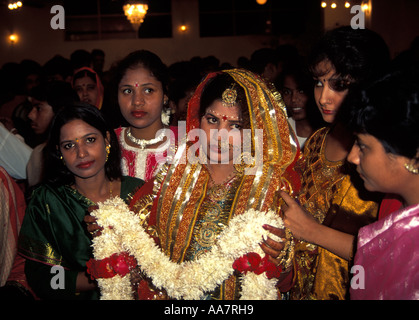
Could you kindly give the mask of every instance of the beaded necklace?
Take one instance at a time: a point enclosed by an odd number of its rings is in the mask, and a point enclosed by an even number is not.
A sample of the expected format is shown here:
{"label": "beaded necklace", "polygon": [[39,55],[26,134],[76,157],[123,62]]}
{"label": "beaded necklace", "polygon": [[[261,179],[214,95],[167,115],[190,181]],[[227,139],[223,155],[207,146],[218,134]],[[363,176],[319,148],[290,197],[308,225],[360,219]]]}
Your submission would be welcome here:
{"label": "beaded necklace", "polygon": [[159,142],[163,141],[163,140],[165,136],[165,132],[163,130],[156,138],[148,140],[144,139],[139,139],[135,137],[131,134],[131,127],[129,127],[127,131],[127,138],[132,142],[140,147],[140,149],[144,150],[146,146],[155,144]]}

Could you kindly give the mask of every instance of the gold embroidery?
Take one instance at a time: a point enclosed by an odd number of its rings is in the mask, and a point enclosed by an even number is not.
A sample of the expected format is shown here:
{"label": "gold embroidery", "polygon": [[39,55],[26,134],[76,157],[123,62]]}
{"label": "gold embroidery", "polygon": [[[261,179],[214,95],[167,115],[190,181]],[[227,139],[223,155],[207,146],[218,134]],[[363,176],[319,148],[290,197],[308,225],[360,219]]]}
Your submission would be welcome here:
{"label": "gold embroidery", "polygon": [[[231,209],[233,205],[238,184],[241,182],[241,177],[237,177],[225,185],[216,185],[209,190],[208,191],[201,205],[198,209],[198,213],[195,225],[193,231],[192,240],[187,253],[187,260],[195,260],[197,255],[211,249],[219,235],[226,227],[233,213]],[[222,190],[223,195],[221,198],[218,190]]]}
{"label": "gold embroidery", "polygon": [[[332,223],[337,224],[341,221],[340,229],[333,225],[332,227],[346,233],[354,234],[357,230],[347,231],[351,228],[353,229],[372,222],[377,212],[377,204],[371,201],[362,200],[359,196],[357,190],[351,182],[351,176],[344,172],[344,161],[334,162],[328,161],[324,155],[324,149],[325,139],[328,132],[328,128],[321,128],[306,142],[305,159],[305,167],[303,171],[303,181],[300,193],[299,200],[306,210],[321,223],[328,225]],[[296,241],[295,252],[295,257],[297,276],[297,281],[291,292],[291,299],[344,299],[348,284],[348,262],[323,248],[303,241]]]}
{"label": "gold embroidery", "polygon": [[44,243],[28,237],[20,237],[19,240],[20,244],[19,245],[20,249],[19,249],[22,254],[31,259],[52,265],[62,265],[63,263],[62,256],[57,253],[52,246],[48,243]]}
{"label": "gold embroidery", "polygon": [[137,216],[139,216],[141,222],[140,222],[143,227],[147,228],[148,224],[148,220],[154,200],[154,195],[145,195],[134,204],[132,208],[133,209]]}
{"label": "gold embroidery", "polygon": [[[228,74],[244,89],[249,107],[249,111],[252,140],[251,152],[255,157],[256,148],[255,129],[263,130],[262,135],[263,150],[260,163],[256,163],[252,175],[245,175],[234,181],[234,185],[226,190],[218,187],[212,190],[207,190],[209,178],[207,173],[200,164],[181,164],[180,160],[188,154],[189,146],[185,141],[180,142],[178,152],[173,163],[168,170],[160,190],[156,213],[157,228],[159,233],[162,250],[171,257],[172,261],[180,262],[195,259],[213,245],[220,233],[233,215],[239,215],[251,208],[258,210],[276,209],[275,193],[279,188],[284,189],[291,188],[289,181],[283,178],[284,171],[293,161],[298,151],[295,137],[290,130],[285,111],[284,105],[278,102],[279,97],[274,95],[262,80],[242,70],[226,70]],[[214,293],[213,298],[237,298],[238,286],[238,278],[233,275],[220,286],[218,293]],[[189,111],[187,128],[190,130],[199,126],[199,120],[195,114],[198,110],[200,93],[203,85],[201,84],[189,103]]]}

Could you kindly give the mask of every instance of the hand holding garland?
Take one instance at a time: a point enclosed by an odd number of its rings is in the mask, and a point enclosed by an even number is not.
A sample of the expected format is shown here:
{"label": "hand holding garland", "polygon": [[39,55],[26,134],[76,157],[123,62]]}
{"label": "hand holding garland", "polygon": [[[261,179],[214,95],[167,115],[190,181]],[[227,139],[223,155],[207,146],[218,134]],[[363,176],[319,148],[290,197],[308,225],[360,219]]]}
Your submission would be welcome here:
{"label": "hand holding garland", "polygon": [[[261,248],[266,255],[266,259],[269,259],[270,262],[284,271],[290,267],[290,264],[285,263],[284,259],[279,259],[280,256],[285,254],[288,257],[292,249],[289,245],[293,245],[289,242],[292,242],[292,236],[287,237],[286,230],[274,227],[270,225],[264,225],[263,228],[271,233],[274,237],[267,237],[260,245]],[[95,217],[89,215],[85,215],[84,221],[87,225],[87,229],[90,234],[94,237],[100,236],[103,228],[98,225]],[[89,212],[95,211],[99,207],[93,206],[88,209]],[[286,238],[290,238],[288,243],[283,241],[288,239]],[[278,241],[273,239],[277,237]],[[287,248],[284,247],[288,244]]]}
{"label": "hand holding garland", "polygon": [[[275,288],[278,282],[277,276],[281,273],[281,268],[269,260],[269,256],[263,251],[260,245],[260,237],[272,238],[277,236],[270,234],[266,227],[262,229],[262,225],[272,225],[280,229],[284,227],[281,220],[274,212],[263,212],[250,210],[241,215],[235,217],[231,220],[228,228],[224,230],[216,246],[198,260],[179,264],[173,263],[163,254],[138,223],[136,216],[131,213],[121,200],[115,199],[106,201],[93,215],[99,218],[103,226],[102,237],[94,237],[94,248],[96,260],[92,260],[89,264],[89,270],[99,270],[99,274],[92,275],[98,278],[99,285],[103,291],[104,298],[111,299],[130,299],[130,282],[128,274],[121,277],[121,268],[128,272],[134,267],[130,262],[130,255],[125,255],[123,251],[127,251],[139,261],[143,272],[152,279],[157,288],[167,288],[169,296],[179,299],[199,299],[203,293],[211,291],[220,283],[233,272],[233,264],[251,252],[255,252],[258,256],[267,255],[260,262],[256,272],[245,273],[242,285],[242,299],[277,299],[277,292]],[[103,268],[109,269],[118,275],[102,275]],[[271,243],[275,251],[280,247],[267,239],[266,244]],[[206,281],[202,282],[203,277]]]}
{"label": "hand holding garland", "polygon": [[[148,289],[151,284],[145,281],[138,268],[137,263],[134,257],[125,252],[122,252],[101,260],[90,259],[87,263],[87,268],[92,280],[99,278],[111,278],[117,275],[124,276],[131,272],[131,283],[135,284],[139,287],[135,290],[137,295],[143,299],[155,299],[160,297],[154,293],[165,292],[157,289],[151,290]],[[272,240],[269,236],[260,246],[266,255],[262,258],[258,253],[254,252],[249,253],[236,260],[233,264],[233,268],[239,272],[245,274],[249,272],[259,275],[265,272],[267,279],[278,278],[278,288],[283,279],[287,277],[290,270],[283,270],[283,266],[277,258],[281,253],[285,246],[282,242]],[[103,228],[98,225],[95,217],[90,216],[86,216],[85,221],[88,225],[88,229],[94,238],[100,235]],[[262,227],[276,236],[285,238],[285,231],[281,229],[268,225]],[[144,285],[148,287],[143,290],[140,288]],[[136,275],[138,278],[133,280]],[[150,290],[151,294],[147,294]],[[151,298],[154,294],[155,298]]]}
{"label": "hand holding garland", "polygon": [[[269,271],[267,275],[269,279],[274,277],[279,278],[282,271],[290,267],[277,258],[282,254],[284,249],[287,250],[285,243],[282,239],[286,239],[286,234],[285,229],[281,229],[268,225],[264,225],[263,228],[279,238],[281,241],[276,241],[268,236],[260,245],[261,248],[266,255],[263,259],[256,253],[250,253],[236,260],[234,269],[243,272],[252,271],[258,274],[260,274],[265,271]],[[86,214],[84,221],[87,225],[87,229],[92,236],[94,237],[100,236],[103,228],[98,225],[95,217]],[[101,277],[109,277],[116,274],[113,270],[114,268],[110,266],[109,262],[117,258],[126,257],[125,255],[119,256],[114,255],[110,257],[110,261],[102,261],[102,268],[107,267],[110,272],[108,276],[102,275]],[[245,263],[249,267],[242,267]],[[95,207],[89,210],[90,211],[96,209]],[[91,269],[93,269],[93,264],[91,263]],[[254,258],[256,254],[259,258]],[[92,273],[98,273],[92,270]],[[285,254],[289,254],[287,251]],[[288,245],[288,250],[290,249]]]}
{"label": "hand holding garland", "polygon": [[101,231],[104,229],[98,225],[95,217],[88,215],[87,214],[84,218],[84,222],[85,222],[87,226],[87,231],[93,236],[91,237],[96,237],[101,235]]}
{"label": "hand holding garland", "polygon": [[[264,225],[263,228],[271,233],[272,236],[267,238],[261,245],[261,249],[266,253],[266,258],[281,271],[277,273],[276,277],[278,281],[277,286],[281,291],[288,291],[292,285],[293,277],[293,271],[294,245],[294,239],[289,229],[285,228],[281,229],[268,225]],[[278,238],[277,242],[270,238]]]}

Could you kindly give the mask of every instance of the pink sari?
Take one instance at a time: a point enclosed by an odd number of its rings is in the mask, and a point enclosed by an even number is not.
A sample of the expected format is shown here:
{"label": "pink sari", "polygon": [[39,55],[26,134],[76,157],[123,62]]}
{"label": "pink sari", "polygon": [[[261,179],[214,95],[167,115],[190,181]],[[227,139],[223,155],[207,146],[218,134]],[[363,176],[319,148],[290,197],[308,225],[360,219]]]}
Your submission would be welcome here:
{"label": "pink sari", "polygon": [[358,246],[354,264],[356,266],[362,266],[365,273],[365,289],[356,289],[351,285],[351,299],[356,300],[408,300],[419,299],[419,203],[412,206],[398,210],[385,218],[374,223],[361,228],[358,235]]}

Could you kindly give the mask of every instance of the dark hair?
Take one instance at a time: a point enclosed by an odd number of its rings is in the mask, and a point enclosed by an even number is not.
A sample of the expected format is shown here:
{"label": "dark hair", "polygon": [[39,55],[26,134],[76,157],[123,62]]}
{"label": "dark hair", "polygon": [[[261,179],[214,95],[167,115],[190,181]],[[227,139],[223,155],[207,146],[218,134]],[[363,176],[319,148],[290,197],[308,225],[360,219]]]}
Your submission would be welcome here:
{"label": "dark hair", "polygon": [[321,127],[325,124],[316,104],[313,93],[313,80],[308,67],[307,62],[305,57],[295,57],[295,59],[285,65],[283,70],[275,82],[275,86],[277,87],[280,92],[284,89],[284,82],[286,77],[292,77],[296,83],[299,89],[303,91],[307,97],[306,110],[307,118],[314,129]]}
{"label": "dark hair", "polygon": [[188,61],[181,61],[171,64],[168,69],[169,75],[168,95],[171,101],[178,103],[180,99],[186,97],[187,91],[195,89],[198,85],[200,83],[201,77],[199,69],[194,66],[192,62]]}
{"label": "dark hair", "polygon": [[74,51],[73,51],[70,56],[70,60],[72,64],[73,70],[76,70],[82,67],[89,67],[91,64],[92,60],[91,53],[86,50],[82,49],[78,49]]}
{"label": "dark hair", "polygon": [[86,77],[88,77],[91,79],[97,84],[96,75],[96,74],[88,70],[84,69],[81,70],[74,74],[72,82],[74,86],[76,80],[79,79]]}
{"label": "dark hair", "polygon": [[48,61],[46,62],[42,68],[43,76],[47,78],[48,81],[48,77],[53,75],[58,74],[65,80],[67,77],[72,76],[73,72],[71,61],[59,55],[56,55]]}
{"label": "dark hair", "polygon": [[134,69],[141,66],[149,70],[154,77],[156,77],[159,82],[161,82],[163,88],[163,92],[167,95],[168,78],[168,68],[157,55],[147,50],[139,50],[131,53],[119,62],[116,69],[115,77],[115,81],[116,85],[118,85],[128,69]]}
{"label": "dark hair", "polygon": [[103,117],[100,111],[95,107],[87,103],[79,102],[61,109],[56,115],[52,123],[46,148],[45,171],[44,178],[45,182],[57,185],[74,184],[74,175],[69,171],[60,158],[59,146],[61,129],[64,125],[73,120],[79,119],[87,123],[100,131],[105,139],[108,131],[110,135],[110,142],[111,147],[109,156],[105,166],[105,172],[108,179],[113,180],[121,177],[120,155],[121,155],[118,139],[113,129],[108,124]]}
{"label": "dark hair", "polygon": [[268,63],[271,63],[275,65],[279,62],[279,58],[276,51],[274,49],[270,48],[260,48],[262,49],[258,49],[252,53],[250,60],[250,70],[257,74],[261,74],[263,73],[265,68]]}
{"label": "dark hair", "polygon": [[357,90],[349,93],[345,102],[352,111],[351,116],[350,127],[354,132],[370,134],[379,140],[382,144],[386,152],[414,159],[419,149],[419,68],[417,68],[394,71],[381,78],[363,90]]}
{"label": "dark hair", "polygon": [[54,114],[63,106],[71,104],[75,102],[79,101],[79,98],[69,83],[62,81],[52,81],[50,82],[42,83],[34,88],[30,91],[29,96],[36,99],[40,101],[45,101],[52,107]]}
{"label": "dark hair", "polygon": [[25,59],[21,61],[20,66],[22,67],[23,77],[24,78],[28,76],[29,75],[34,74],[41,75],[42,69],[41,65],[37,62],[29,59]]}
{"label": "dark hair", "polygon": [[315,46],[310,56],[309,63],[311,72],[315,76],[323,76],[316,73],[316,66],[323,61],[329,61],[336,70],[336,74],[343,78],[350,79],[352,83],[361,83],[369,80],[379,73],[383,66],[390,62],[390,55],[389,50],[385,42],[379,34],[367,29],[353,29],[349,26],[344,26],[328,31]]}
{"label": "dark hair", "polygon": [[275,84],[278,89],[282,89],[284,84],[285,79],[287,76],[291,76],[302,90],[307,93],[312,93],[313,87],[313,82],[305,57],[300,57],[297,59],[295,59],[291,62],[285,65],[284,66],[283,70],[276,80]]}
{"label": "dark hair", "polygon": [[200,102],[199,117],[202,118],[205,114],[206,109],[216,100],[221,100],[223,92],[234,85],[234,88],[237,92],[237,103],[240,107],[242,115],[243,123],[243,128],[250,128],[250,121],[249,110],[245,93],[243,89],[231,76],[226,73],[220,73],[213,78],[209,80],[202,92]]}
{"label": "dark hair", "polygon": [[95,56],[99,56],[103,57],[105,56],[105,52],[101,49],[94,49],[91,51],[91,55],[92,57]]}

